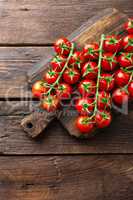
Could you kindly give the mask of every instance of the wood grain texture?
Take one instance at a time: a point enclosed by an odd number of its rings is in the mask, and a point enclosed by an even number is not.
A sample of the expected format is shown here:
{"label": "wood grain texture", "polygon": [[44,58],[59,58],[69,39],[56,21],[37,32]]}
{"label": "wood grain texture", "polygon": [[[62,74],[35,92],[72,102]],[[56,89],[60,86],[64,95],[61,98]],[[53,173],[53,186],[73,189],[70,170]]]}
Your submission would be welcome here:
{"label": "wood grain texture", "polygon": [[90,199],[97,200],[102,200],[106,199],[110,200],[114,199],[125,200],[132,200],[133,196],[132,190],[133,180],[133,156],[116,156],[114,159],[114,156],[95,156],[91,157],[85,156],[79,156],[53,157],[47,156],[49,157],[0,157],[0,194],[1,192],[0,199],[3,200],[8,200],[6,199],[15,200],[53,200],[57,199],[60,200],[64,199],[79,200],[86,200]]}
{"label": "wood grain texture", "polygon": [[131,0],[126,1],[122,0],[115,1],[115,0],[110,1],[108,0],[69,0],[65,1],[59,0],[54,1],[52,0],[44,0],[46,1],[38,0],[34,0],[34,4],[32,0],[25,1],[25,0],[18,1],[14,0],[2,0],[0,3],[0,30],[2,30],[0,34],[0,44],[46,44],[54,42],[58,38],[62,36],[67,36],[93,15],[96,15],[98,11],[102,11],[105,8],[111,7],[115,7],[128,14],[132,16],[133,5]]}
{"label": "wood grain texture", "polygon": [[0,98],[8,98],[6,97],[13,98],[24,98],[31,97],[31,92],[28,88],[28,84],[27,71],[31,69],[35,64],[39,62],[40,59],[45,58],[48,56],[51,51],[52,47],[0,47]]}
{"label": "wood grain texture", "polygon": [[75,139],[75,138],[68,135],[68,133],[57,120],[52,121],[44,132],[42,132],[41,137],[36,140],[27,137],[27,136],[21,128],[20,123],[23,117],[31,112],[33,108],[32,103],[28,101],[20,101],[22,102],[17,101],[3,102],[1,100],[0,105],[0,154],[13,154],[26,155],[33,154],[31,155],[39,154],[43,155],[52,154],[99,154],[106,153],[104,154],[117,153],[122,153],[124,154],[129,153],[133,153],[133,127],[132,123],[133,119],[133,112],[130,112],[127,117],[124,115],[116,117],[112,123],[111,126],[104,130],[103,130],[93,138],[88,140]]}

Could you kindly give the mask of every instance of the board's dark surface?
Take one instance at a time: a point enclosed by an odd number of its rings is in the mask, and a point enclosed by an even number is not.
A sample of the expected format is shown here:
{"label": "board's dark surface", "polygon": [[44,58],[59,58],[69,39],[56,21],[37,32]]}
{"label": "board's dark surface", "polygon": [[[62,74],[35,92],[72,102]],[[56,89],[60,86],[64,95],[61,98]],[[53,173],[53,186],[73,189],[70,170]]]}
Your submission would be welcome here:
{"label": "board's dark surface", "polygon": [[[70,0],[66,1],[60,0],[55,1],[53,0],[34,0],[25,0],[20,1],[12,0],[2,0],[0,3],[0,95],[0,200],[31,200],[53,200],[57,199],[86,200],[112,200],[116,199],[123,200],[133,200],[133,186],[133,137],[132,112],[127,116],[122,116],[113,122],[110,128],[105,131],[100,133],[97,137],[90,141],[80,141],[70,137],[56,119],[48,128],[45,136],[36,141],[33,141],[27,137],[20,127],[20,122],[24,115],[29,113],[29,105],[31,105],[30,95],[27,91],[27,79],[26,74],[27,70],[32,68],[42,57],[48,55],[51,47],[46,45],[53,43],[55,39],[63,35],[68,35],[90,17],[105,8],[110,7],[115,7],[121,11],[123,11],[130,16],[132,16],[133,4],[132,0],[120,0],[116,1],[112,0]],[[5,102],[4,98],[8,95],[14,101]],[[29,97],[24,101],[20,102],[22,97]]]}

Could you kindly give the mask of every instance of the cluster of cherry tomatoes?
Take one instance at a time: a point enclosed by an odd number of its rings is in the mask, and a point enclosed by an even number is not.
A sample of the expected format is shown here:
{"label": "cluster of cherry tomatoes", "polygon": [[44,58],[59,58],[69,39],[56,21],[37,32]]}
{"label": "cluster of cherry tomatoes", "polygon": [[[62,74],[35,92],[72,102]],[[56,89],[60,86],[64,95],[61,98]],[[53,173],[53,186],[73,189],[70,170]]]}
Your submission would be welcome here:
{"label": "cluster of cherry tomatoes", "polygon": [[[74,91],[78,91],[79,95],[76,98],[74,107],[78,111],[79,115],[77,118],[75,123],[81,134],[88,134],[93,132],[97,128],[105,128],[111,123],[112,117],[111,113],[112,103],[120,107],[131,99],[133,99],[133,19],[129,19],[129,21],[124,25],[124,29],[126,34],[124,36],[118,35],[109,35],[105,36],[102,44],[100,49],[100,44],[96,43],[86,44],[82,50],[76,50],[75,46],[68,39],[64,38],[59,39],[54,45],[54,47],[56,54],[50,63],[50,69],[44,74],[43,79],[38,81],[33,84],[32,91],[33,95],[41,100],[41,107],[49,112],[57,110],[61,104],[60,102],[67,99],[71,99]],[[98,62],[100,58],[101,62]]]}

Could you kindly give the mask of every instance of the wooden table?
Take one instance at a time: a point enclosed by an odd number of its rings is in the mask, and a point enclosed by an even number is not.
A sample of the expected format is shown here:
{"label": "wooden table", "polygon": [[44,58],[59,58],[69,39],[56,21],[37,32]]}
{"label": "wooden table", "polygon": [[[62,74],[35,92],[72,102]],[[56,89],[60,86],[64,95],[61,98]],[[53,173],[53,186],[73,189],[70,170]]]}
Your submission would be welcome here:
{"label": "wooden table", "polygon": [[32,102],[30,93],[28,92],[26,71],[30,69],[43,57],[47,56],[55,39],[69,34],[78,27],[90,17],[105,8],[114,6],[132,17],[133,4],[132,0],[69,0],[65,1],[59,0],[23,0],[19,1],[15,0],[1,0],[0,3],[0,200],[69,200],[133,200],[133,110],[126,116],[119,116],[106,131],[102,131],[97,137],[88,141],[82,140],[78,140],[69,136],[59,122],[55,120],[51,123],[42,137],[35,141],[27,137],[20,126],[20,122],[23,117],[31,111]]}

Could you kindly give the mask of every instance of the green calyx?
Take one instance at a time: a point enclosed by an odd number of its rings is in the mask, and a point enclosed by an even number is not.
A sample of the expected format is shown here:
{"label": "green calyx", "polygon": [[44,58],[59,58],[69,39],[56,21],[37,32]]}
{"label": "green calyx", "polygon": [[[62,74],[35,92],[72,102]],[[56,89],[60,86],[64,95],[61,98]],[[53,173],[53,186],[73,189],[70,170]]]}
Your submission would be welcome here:
{"label": "green calyx", "polygon": [[55,72],[53,71],[49,71],[48,73],[50,76],[51,77],[55,75]]}
{"label": "green calyx", "polygon": [[83,75],[83,77],[84,77],[90,73],[91,72],[93,72],[93,70],[89,64],[88,63],[86,70]]}
{"label": "green calyx", "polygon": [[88,54],[94,55],[95,51],[93,48],[88,48]]}
{"label": "green calyx", "polygon": [[115,38],[110,38],[109,43],[110,44],[117,44],[118,42],[119,41]]}
{"label": "green calyx", "polygon": [[89,91],[89,90],[91,86],[91,84],[87,83],[85,84],[84,82],[83,87],[85,91]]}
{"label": "green calyx", "polygon": [[128,45],[133,46],[133,39],[129,39],[128,42],[129,40]]}

